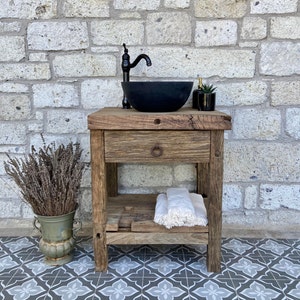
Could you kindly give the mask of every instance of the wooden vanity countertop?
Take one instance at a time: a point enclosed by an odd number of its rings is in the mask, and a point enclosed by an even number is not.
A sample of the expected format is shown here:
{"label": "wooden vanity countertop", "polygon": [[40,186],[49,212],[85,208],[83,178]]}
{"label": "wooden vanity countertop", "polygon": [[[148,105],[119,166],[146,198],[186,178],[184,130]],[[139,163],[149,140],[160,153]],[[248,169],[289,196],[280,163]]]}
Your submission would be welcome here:
{"label": "wooden vanity countertop", "polygon": [[152,112],[140,112],[133,109],[124,109],[116,107],[106,107],[93,113],[88,116],[88,128],[91,130],[231,130],[231,117],[224,113],[217,111],[200,111],[190,108],[183,108],[175,112],[154,113]]}

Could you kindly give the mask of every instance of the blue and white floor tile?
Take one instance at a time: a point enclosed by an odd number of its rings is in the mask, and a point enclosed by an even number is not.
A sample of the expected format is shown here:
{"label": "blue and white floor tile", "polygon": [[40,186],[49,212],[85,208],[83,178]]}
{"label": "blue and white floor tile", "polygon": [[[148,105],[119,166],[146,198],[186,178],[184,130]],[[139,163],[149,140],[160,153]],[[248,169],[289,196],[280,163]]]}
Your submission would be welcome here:
{"label": "blue and white floor tile", "polygon": [[107,272],[94,272],[94,264],[92,242],[91,238],[78,238],[73,261],[61,267],[49,267],[43,263],[43,256],[38,249],[38,237],[1,237],[0,242],[0,300],[58,300],[107,300],[197,300],[201,299],[214,300],[226,299],[231,300],[267,300],[300,299],[300,240],[250,239],[229,238],[222,240],[222,269],[220,273],[208,273],[206,267],[206,246],[177,245],[109,246],[109,267]]}

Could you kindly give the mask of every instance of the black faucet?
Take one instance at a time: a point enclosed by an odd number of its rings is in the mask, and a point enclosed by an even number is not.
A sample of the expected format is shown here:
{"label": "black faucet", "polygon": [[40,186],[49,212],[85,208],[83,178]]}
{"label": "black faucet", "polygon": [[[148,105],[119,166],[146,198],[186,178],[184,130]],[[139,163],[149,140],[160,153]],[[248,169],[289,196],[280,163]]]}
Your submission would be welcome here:
{"label": "black faucet", "polygon": [[[135,67],[140,61],[141,59],[145,59],[147,67],[152,65],[152,63],[148,55],[144,54],[140,54],[134,61],[131,65],[130,61],[130,57],[128,53],[128,50],[125,43],[123,43],[124,50],[124,54],[122,56],[122,65],[123,77],[123,81],[126,82],[130,81],[129,75],[130,69]],[[122,104],[124,109],[128,109],[131,107],[124,93]]]}

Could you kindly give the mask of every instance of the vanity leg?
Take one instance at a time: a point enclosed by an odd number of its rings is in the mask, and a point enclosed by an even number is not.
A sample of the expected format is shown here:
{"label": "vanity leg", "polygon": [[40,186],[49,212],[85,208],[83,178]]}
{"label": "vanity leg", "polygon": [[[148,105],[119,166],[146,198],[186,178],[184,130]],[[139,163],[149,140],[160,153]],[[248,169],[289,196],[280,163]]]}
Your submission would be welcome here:
{"label": "vanity leg", "polygon": [[95,261],[95,267],[96,271],[104,271],[107,269],[108,261],[108,257],[106,239],[106,222],[107,218],[106,211],[107,194],[106,181],[106,169],[104,153],[104,147],[103,130],[91,130],[90,134],[91,142],[91,154],[92,198],[93,220],[93,241]]}
{"label": "vanity leg", "polygon": [[106,164],[107,176],[107,190],[108,196],[114,197],[118,195],[118,178],[117,163],[108,163]]}
{"label": "vanity leg", "polygon": [[209,163],[197,163],[197,193],[202,195],[203,197],[207,197],[209,192]]}
{"label": "vanity leg", "polygon": [[208,248],[207,251],[207,268],[209,272],[220,272],[221,268],[221,246],[222,224],[222,195],[223,173],[223,148],[224,142],[223,131],[219,130],[211,131],[211,150],[210,155],[209,178],[209,195],[208,193],[209,201],[208,217],[209,223]]}

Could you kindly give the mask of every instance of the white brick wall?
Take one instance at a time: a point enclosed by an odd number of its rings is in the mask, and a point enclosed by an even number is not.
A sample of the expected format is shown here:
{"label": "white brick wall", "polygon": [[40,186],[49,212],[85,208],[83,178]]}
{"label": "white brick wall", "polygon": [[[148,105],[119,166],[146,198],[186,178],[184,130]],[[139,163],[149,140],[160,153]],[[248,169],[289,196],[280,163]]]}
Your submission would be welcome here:
{"label": "white brick wall", "polygon": [[0,95],[0,100],[1,104],[0,111],[0,119],[3,120],[12,120],[10,121],[19,120],[25,120],[30,118],[30,100],[28,96],[26,95],[20,95],[12,94],[14,95],[7,94],[5,95]]}
{"label": "white brick wall", "polygon": [[299,39],[300,37],[299,26],[300,28],[300,17],[273,17],[275,18],[271,18],[270,28],[271,34],[272,37],[277,38],[286,38],[287,36],[291,39]]}
{"label": "white brick wall", "polygon": [[[299,142],[286,136],[286,142],[278,141],[265,141],[244,140],[228,141],[225,145],[225,150],[224,159],[225,163],[224,176],[225,182],[243,182],[248,183],[283,182],[287,184],[298,183],[300,176],[300,146]],[[287,142],[289,139],[291,142]]]}
{"label": "white brick wall", "polygon": [[114,8],[116,9],[127,10],[131,11],[132,10],[150,10],[157,10],[159,7],[161,1],[159,0],[151,0],[153,1],[143,0],[138,1],[136,0],[115,0],[114,3]]}
{"label": "white brick wall", "polygon": [[288,81],[279,81],[275,80],[277,81],[271,83],[271,105],[275,106],[286,105],[299,105],[300,103],[299,91],[300,89],[300,81],[292,81],[294,80]]}
{"label": "white brick wall", "polygon": [[72,50],[83,49],[87,48],[89,44],[88,39],[87,25],[86,22],[74,21],[67,22],[35,22],[28,25],[27,34],[27,38],[28,46],[30,50],[42,50],[46,51],[51,50]]}
{"label": "white brick wall", "polygon": [[231,45],[235,45],[237,41],[237,22],[230,20],[216,20],[214,21],[205,21],[197,22],[196,25],[195,41],[197,47],[204,46],[212,46]]}
{"label": "white brick wall", "polygon": [[190,2],[192,1],[188,0],[164,0],[164,3],[165,7],[178,9],[179,8],[188,8],[190,6]]}
{"label": "white brick wall", "polygon": [[265,38],[267,35],[267,21],[264,19],[260,17],[245,17],[243,19],[241,31],[241,37],[242,39],[259,40]]}
{"label": "white brick wall", "polygon": [[[226,78],[253,78],[255,71],[255,52],[250,50],[236,49],[231,48],[227,50],[218,48],[212,48],[174,47],[173,45],[169,47],[143,47],[142,51],[146,53],[151,53],[150,57],[154,64],[150,68],[143,64],[138,65],[137,67],[131,70],[131,74],[134,76],[160,77],[191,78],[196,81],[195,76],[200,76],[205,78],[209,77],[218,76]],[[134,57],[141,52],[141,47],[131,49],[132,57]],[[230,61],[230,64],[226,64],[226,61]]]}
{"label": "white brick wall", "polygon": [[300,63],[299,65],[300,57],[300,43],[289,42],[283,41],[278,42],[266,42],[262,43],[261,48],[260,73],[265,75],[288,76],[296,74],[300,75]]}
{"label": "white brick wall", "polygon": [[299,140],[300,138],[300,108],[288,108],[286,112],[286,130],[287,134],[294,138]]}
{"label": "white brick wall", "polygon": [[116,59],[114,56],[106,54],[101,55],[80,53],[81,54],[58,55],[54,58],[53,62],[54,76],[59,77],[84,77],[107,76],[116,76]]}
{"label": "white brick wall", "polygon": [[1,60],[4,61],[19,61],[25,58],[25,45],[24,38],[19,36],[0,36],[0,46]]}
{"label": "white brick wall", "polygon": [[146,22],[146,36],[148,44],[152,45],[167,44],[180,44],[185,45],[191,43],[191,36],[192,32],[191,23],[191,19],[189,15],[185,12],[164,12],[160,13],[149,13]]}
{"label": "white brick wall", "polygon": [[8,63],[10,64],[4,63],[0,63],[0,81],[4,81],[25,80],[46,80],[50,79],[51,76],[50,71],[50,67],[48,63],[33,63],[27,62],[25,63]]}
{"label": "white brick wall", "polygon": [[122,45],[126,40],[126,44],[131,45],[142,45],[144,38],[144,22],[139,20],[106,20],[102,21],[95,21],[91,22],[91,32],[93,43],[96,45]]}
{"label": "white brick wall", "polygon": [[81,87],[81,103],[85,109],[91,109],[96,110],[103,107],[111,107],[118,106],[122,107],[120,100],[117,104],[116,100],[123,94],[122,88],[120,84],[120,79],[90,79],[82,82]]}
{"label": "white brick wall", "polygon": [[[1,2],[0,10],[0,218],[9,221],[15,218],[21,222],[32,218],[32,213],[28,207],[21,203],[17,189],[5,173],[3,165],[7,153],[18,156],[27,152],[32,144],[41,146],[40,132],[48,142],[65,143],[71,140],[80,142],[84,150],[83,157],[86,162],[90,161],[89,136],[87,125],[87,114],[106,106],[121,106],[122,94],[121,84],[122,74],[120,64],[123,51],[122,43],[126,42],[132,60],[141,53],[147,53],[153,62],[151,68],[142,63],[130,72],[133,79],[158,80],[162,79],[193,80],[196,88],[198,76],[217,86],[217,109],[230,114],[233,119],[233,128],[225,134],[223,209],[223,223],[251,227],[294,226],[299,228],[300,200],[300,85],[299,0],[293,0],[226,0],[155,0],[151,1],[125,0],[16,0]],[[173,185],[185,186],[194,191],[196,174],[194,164],[178,164],[168,165],[119,165],[120,191],[124,193],[137,192],[160,192]],[[91,203],[90,172],[88,168],[82,182],[81,204],[79,214],[84,221],[91,222]]]}
{"label": "white brick wall", "polygon": [[32,19],[40,18],[45,19],[52,18],[56,16],[57,5],[57,1],[49,0],[15,0],[13,1],[2,1],[0,9],[0,18],[7,18]]}
{"label": "white brick wall", "polygon": [[[242,108],[236,112],[234,121],[233,132],[234,137],[238,139],[246,139],[271,140],[275,140],[279,138],[281,131],[281,118],[280,111],[276,109],[266,109],[262,110],[259,108]],[[255,122],[252,121],[255,120]]]}
{"label": "white brick wall", "polygon": [[34,107],[40,108],[47,107],[73,107],[79,105],[79,97],[78,93],[79,93],[77,86],[72,83],[44,83],[42,84],[35,84],[32,86],[33,94],[33,103]]}
{"label": "white brick wall", "polygon": [[287,0],[283,1],[279,0],[258,0],[260,1],[255,0],[251,0],[251,10],[250,10],[252,14],[273,14],[271,13],[278,14],[296,12],[297,10],[298,0]]}
{"label": "white brick wall", "polygon": [[195,17],[206,18],[241,18],[246,14],[247,10],[247,0],[242,0],[238,1],[234,0],[221,1],[217,0],[204,0],[200,1],[194,1],[195,11]]}
{"label": "white brick wall", "polygon": [[109,17],[109,0],[84,0],[86,1],[78,0],[66,0],[63,2],[62,11],[63,15],[67,17],[78,17],[82,18],[87,17]]}

